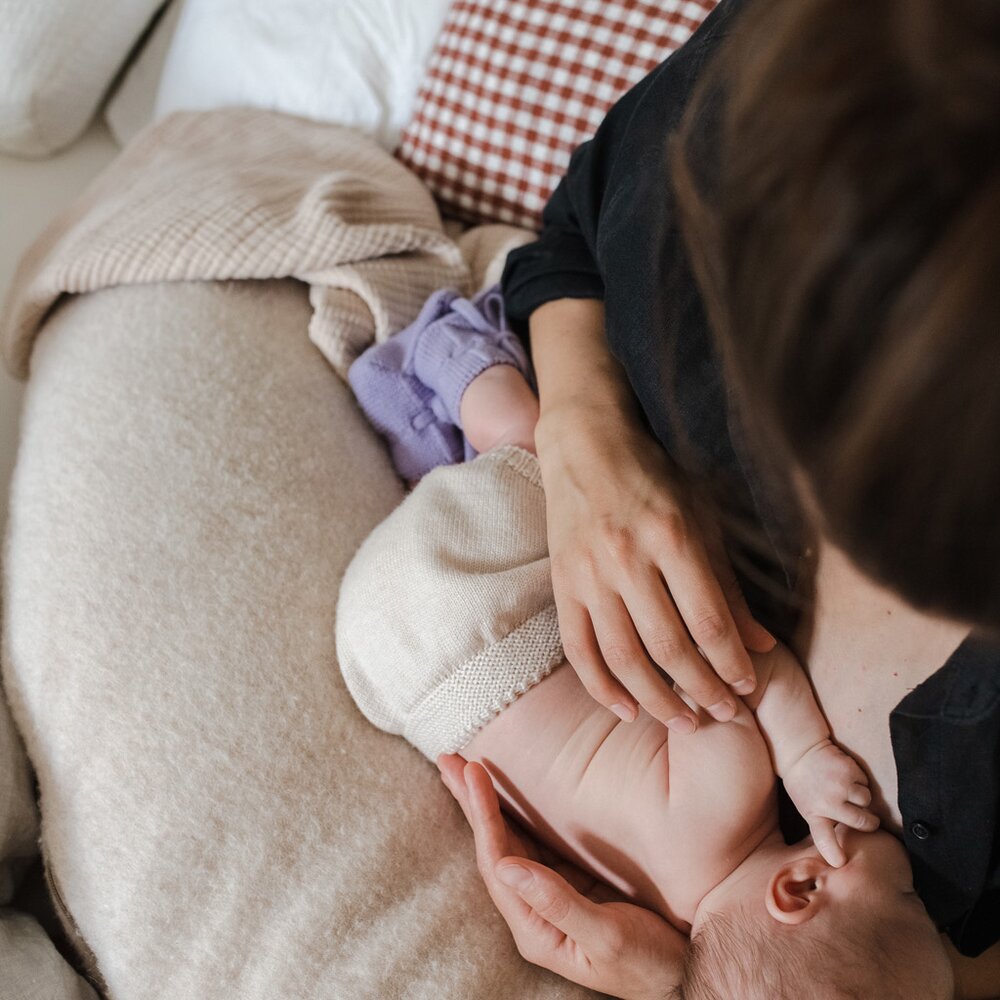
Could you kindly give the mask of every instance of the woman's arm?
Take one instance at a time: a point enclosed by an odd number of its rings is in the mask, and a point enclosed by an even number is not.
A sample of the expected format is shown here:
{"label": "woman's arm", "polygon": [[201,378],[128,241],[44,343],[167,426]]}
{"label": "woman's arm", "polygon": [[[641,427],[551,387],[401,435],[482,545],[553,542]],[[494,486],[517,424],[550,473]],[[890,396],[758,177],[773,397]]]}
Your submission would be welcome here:
{"label": "woman's arm", "polygon": [[[633,246],[599,247],[603,223],[621,214],[623,199],[635,196],[630,187],[623,189],[620,165],[646,164],[666,177],[666,166],[655,151],[679,122],[705,60],[716,47],[741,0],[724,0],[688,42],[616,102],[592,138],[573,153],[568,170],[545,207],[540,239],[509,254],[502,281],[506,312],[522,334],[527,320],[540,393],[541,416],[536,439],[549,505],[547,520],[556,604],[568,657],[593,697],[625,719],[634,718],[638,704],[678,732],[693,731],[698,722],[656,668],[664,670],[720,722],[735,716],[735,696],[753,689],[753,671],[745,647],[765,652],[774,642],[752,619],[712,528],[702,525],[683,504],[681,486],[665,453],[647,429],[623,367],[612,356],[606,341],[601,253],[627,255]],[[637,326],[635,338],[655,337],[661,332]],[[651,211],[650,226],[663,222]],[[648,134],[652,118],[657,135]]]}
{"label": "woman's arm", "polygon": [[679,733],[694,731],[697,717],[673,690],[661,669],[719,721],[726,721],[736,714],[734,694],[752,691],[754,672],[746,647],[766,652],[774,642],[753,620],[720,545],[683,503],[682,491],[666,453],[646,430],[624,373],[604,342],[604,305],[596,299],[561,299],[544,304],[531,315],[530,332],[540,399],[536,444],[546,491],[548,536],[555,599],[565,653],[592,697],[624,719],[635,718],[637,704]]}

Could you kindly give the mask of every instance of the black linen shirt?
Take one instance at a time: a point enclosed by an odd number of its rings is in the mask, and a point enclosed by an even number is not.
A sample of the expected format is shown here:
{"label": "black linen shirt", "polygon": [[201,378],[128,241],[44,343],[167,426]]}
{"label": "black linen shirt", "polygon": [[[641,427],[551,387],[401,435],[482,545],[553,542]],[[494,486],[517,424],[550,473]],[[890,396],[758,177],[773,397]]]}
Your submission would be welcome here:
{"label": "black linen shirt", "polygon": [[[669,139],[678,126],[701,69],[727,33],[738,32],[739,14],[752,0],[723,0],[688,43],[629,91],[610,112],[593,139],[577,148],[566,174],[546,206],[539,240],[510,253],[501,283],[508,315],[522,335],[528,316],[543,303],[563,297],[604,299],[608,346],[622,364],[653,433],[675,460],[727,476],[736,505],[751,512],[770,539],[781,538],[787,527],[753,467],[728,398],[719,361],[682,239],[667,164]],[[977,955],[1000,937],[1000,645],[972,637],[961,645],[943,667],[901,701],[889,718],[899,784],[899,804],[917,888],[932,918],[965,955]],[[772,625],[751,581],[744,580],[750,605],[766,625]],[[782,568],[789,587],[794,574],[776,542],[774,564]],[[697,127],[711,132],[710,116]],[[711,158],[709,140],[702,155]]]}

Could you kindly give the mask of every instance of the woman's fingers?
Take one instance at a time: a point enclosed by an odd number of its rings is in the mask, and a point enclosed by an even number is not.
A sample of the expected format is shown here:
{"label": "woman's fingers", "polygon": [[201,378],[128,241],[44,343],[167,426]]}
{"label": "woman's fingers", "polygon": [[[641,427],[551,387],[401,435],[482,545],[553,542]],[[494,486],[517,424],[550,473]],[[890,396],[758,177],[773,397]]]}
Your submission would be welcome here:
{"label": "woman's fingers", "polygon": [[638,707],[632,695],[612,674],[603,658],[587,608],[574,600],[562,602],[556,597],[557,611],[565,656],[592,697],[627,722],[635,719],[638,713]]}
{"label": "woman's fingers", "polygon": [[519,952],[525,959],[573,981],[586,983],[592,972],[588,951],[593,944],[601,945],[609,933],[610,913],[602,920],[601,908],[583,896],[556,872],[524,857],[505,852],[506,830],[495,791],[486,770],[477,764],[469,764],[465,771],[478,864],[489,894],[507,923]]}
{"label": "woman's fingers", "polygon": [[520,858],[508,857],[500,860],[495,868],[496,876],[503,884],[513,889],[535,914],[589,952],[604,943],[603,938],[608,930],[608,922],[600,906],[579,893],[564,879],[553,870]]}
{"label": "woman's fingers", "polygon": [[469,807],[467,815],[474,836],[477,865],[491,899],[510,929],[519,951],[526,959],[567,977],[575,971],[566,961],[564,953],[565,937],[563,933],[537,916],[514,888],[504,883],[497,875],[497,866],[502,857],[519,864],[535,863],[507,851],[506,827],[499,806],[499,802],[488,774],[480,764],[469,764],[466,770],[465,782],[467,787]]}
{"label": "woman's fingers", "polygon": [[[677,535],[667,540],[665,554],[659,561],[659,569],[688,633],[718,677],[740,695],[750,694],[756,685],[755,671],[735,623],[730,607],[704,545],[699,537]],[[709,708],[679,675],[674,678],[702,707]]]}
{"label": "woman's fingers", "polygon": [[[746,649],[758,653],[770,652],[777,643],[775,637],[754,618],[729,558],[721,544],[707,546],[709,560],[730,611],[741,642]],[[749,693],[745,691],[736,691],[741,694]]]}
{"label": "woman's fingers", "polygon": [[[636,630],[634,622],[621,598],[612,593],[599,605],[590,609],[603,661],[625,686],[647,712],[675,731],[682,733],[693,732],[697,725],[696,716],[650,660]],[[692,646],[690,653],[693,658],[698,656]],[[684,641],[683,636],[678,643],[679,649]]]}
{"label": "woman's fingers", "polygon": [[464,805],[475,839],[478,865],[491,898],[506,922],[521,955],[529,961],[591,989],[619,996],[665,995],[677,982],[683,959],[684,938],[658,915],[623,901],[619,894],[567,864],[564,874],[522,855],[500,811],[499,800],[486,769],[474,762],[459,770],[462,759],[456,755],[443,755],[437,759],[443,780]]}
{"label": "woman's fingers", "polygon": [[498,798],[488,773],[481,764],[473,762],[465,765],[464,774],[469,804],[469,819],[475,835],[477,859],[481,873],[488,885],[495,878],[494,869],[499,859],[511,853],[508,829],[501,814]]}
{"label": "woman's fingers", "polygon": [[458,803],[468,822],[470,819],[468,796],[464,778],[465,759],[456,754],[442,754],[437,757],[436,762],[443,782]]}
{"label": "woman's fingers", "polygon": [[[617,566],[613,577],[606,579],[592,570],[584,580],[565,578],[554,563],[554,587],[565,654],[591,696],[628,722],[635,718],[638,705],[678,733],[695,731],[697,717],[673,688],[671,680],[718,721],[729,721],[737,712],[735,696],[750,694],[756,686],[755,672],[729,604],[729,600],[700,539],[693,536],[671,543],[676,552],[663,572],[631,547],[623,554],[623,542],[608,559]],[[753,637],[759,647],[772,648],[775,640],[760,628]],[[743,609],[746,605],[733,576],[732,591]]]}
{"label": "woman's fingers", "polygon": [[[704,706],[716,721],[729,721],[736,713],[735,697],[707,660],[694,645],[660,574],[654,567],[648,566],[642,574],[636,574],[622,590],[626,606],[644,647],[654,662],[674,680],[697,703]],[[734,637],[736,626],[730,626]]]}

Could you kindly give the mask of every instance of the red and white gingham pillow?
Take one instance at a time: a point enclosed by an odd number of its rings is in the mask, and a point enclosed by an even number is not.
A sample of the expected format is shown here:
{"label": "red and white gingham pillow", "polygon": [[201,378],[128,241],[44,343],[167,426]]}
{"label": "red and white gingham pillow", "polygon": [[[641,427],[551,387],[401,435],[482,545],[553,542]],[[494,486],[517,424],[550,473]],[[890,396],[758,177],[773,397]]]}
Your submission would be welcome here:
{"label": "red and white gingham pillow", "polygon": [[618,98],[689,37],[718,1],[712,0],[454,0],[433,54],[411,118],[396,155],[430,187],[444,214],[471,222],[497,221],[538,229],[543,206],[566,169],[573,150],[594,133],[608,110]]}

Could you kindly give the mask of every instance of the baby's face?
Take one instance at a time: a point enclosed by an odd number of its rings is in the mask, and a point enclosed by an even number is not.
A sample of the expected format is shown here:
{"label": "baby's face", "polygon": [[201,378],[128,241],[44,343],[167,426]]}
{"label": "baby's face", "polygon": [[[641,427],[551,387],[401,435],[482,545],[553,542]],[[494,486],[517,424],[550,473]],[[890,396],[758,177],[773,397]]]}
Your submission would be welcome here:
{"label": "baby's face", "polygon": [[927,987],[926,996],[945,995],[952,978],[951,966],[937,930],[913,886],[912,869],[905,849],[900,841],[886,832],[864,833],[838,827],[849,861],[842,869],[832,869],[827,878],[831,907],[836,910],[835,922],[847,927],[856,920],[871,921],[885,930],[888,938],[900,945],[899,967]]}
{"label": "baby's face", "polygon": [[848,864],[836,871],[834,877],[841,876],[846,890],[867,896],[876,901],[886,902],[895,897],[914,894],[912,870],[905,848],[897,838],[881,830],[871,833],[856,831],[840,825],[836,830],[848,857]]}

